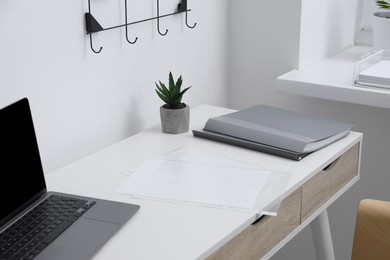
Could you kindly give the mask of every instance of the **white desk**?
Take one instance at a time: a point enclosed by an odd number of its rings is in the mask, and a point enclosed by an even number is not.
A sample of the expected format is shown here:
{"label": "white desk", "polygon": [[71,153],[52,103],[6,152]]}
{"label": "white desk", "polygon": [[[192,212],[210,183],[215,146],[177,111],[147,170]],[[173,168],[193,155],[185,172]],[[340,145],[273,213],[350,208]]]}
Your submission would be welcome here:
{"label": "white desk", "polygon": [[[181,259],[200,259],[208,257],[256,220],[256,212],[247,212],[235,210],[221,209],[148,200],[136,199],[128,195],[116,193],[117,188],[127,179],[126,171],[139,165],[145,160],[152,157],[157,157],[185,145],[198,149],[202,149],[223,156],[271,169],[282,171],[291,171],[292,175],[287,191],[287,195],[302,189],[301,186],[352,147],[356,145],[360,151],[360,142],[363,134],[352,132],[345,138],[309,156],[298,162],[224,144],[193,137],[191,132],[179,135],[163,134],[159,125],[133,136],[46,175],[48,189],[62,192],[71,193],[137,204],[141,206],[140,210],[101,250],[93,259]],[[359,179],[358,169],[356,175],[351,178],[343,188],[339,189],[323,203],[305,220],[271,250],[267,250],[266,258],[272,255],[323,211],[348,188]],[[191,110],[191,129],[201,129],[209,117],[224,114],[233,110],[204,105]]]}

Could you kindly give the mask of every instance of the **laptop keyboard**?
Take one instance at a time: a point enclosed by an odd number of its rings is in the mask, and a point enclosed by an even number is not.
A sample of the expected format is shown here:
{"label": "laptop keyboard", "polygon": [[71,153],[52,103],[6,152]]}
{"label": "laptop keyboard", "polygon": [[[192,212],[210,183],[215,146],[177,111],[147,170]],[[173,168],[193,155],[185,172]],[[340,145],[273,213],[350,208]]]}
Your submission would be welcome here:
{"label": "laptop keyboard", "polygon": [[37,255],[70,226],[74,222],[97,202],[84,200],[71,197],[67,197],[56,195],[51,195],[46,199],[0,234],[0,260],[26,259],[32,259]]}

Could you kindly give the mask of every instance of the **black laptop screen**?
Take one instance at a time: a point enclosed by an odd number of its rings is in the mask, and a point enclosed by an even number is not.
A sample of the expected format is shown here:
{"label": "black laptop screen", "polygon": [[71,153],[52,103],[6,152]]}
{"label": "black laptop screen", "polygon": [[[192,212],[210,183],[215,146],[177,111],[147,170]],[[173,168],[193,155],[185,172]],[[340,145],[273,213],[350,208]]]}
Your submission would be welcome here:
{"label": "black laptop screen", "polygon": [[1,201],[0,220],[0,225],[9,219],[11,213],[17,213],[33,199],[46,190],[45,182],[37,143],[30,110],[28,100],[25,98],[0,110],[0,179],[1,183],[0,194]]}

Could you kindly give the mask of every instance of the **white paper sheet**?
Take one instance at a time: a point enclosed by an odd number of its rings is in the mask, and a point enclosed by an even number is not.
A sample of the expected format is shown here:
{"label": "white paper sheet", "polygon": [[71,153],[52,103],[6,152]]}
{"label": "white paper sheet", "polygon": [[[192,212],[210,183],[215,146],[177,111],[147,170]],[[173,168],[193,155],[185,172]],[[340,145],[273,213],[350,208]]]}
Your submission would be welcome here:
{"label": "white paper sheet", "polygon": [[170,152],[162,156],[162,159],[173,161],[186,162],[196,163],[203,164],[220,166],[233,167],[249,168],[256,169],[260,169],[259,167],[255,166],[225,157],[208,152],[203,151],[196,149],[190,148],[187,146],[183,146],[176,150]]}
{"label": "white paper sheet", "polygon": [[144,162],[141,166],[134,170],[132,175],[128,179],[116,192],[132,195],[136,197],[185,202],[214,206],[231,207],[236,208],[249,209],[253,210],[258,203],[258,198],[264,185],[275,179],[274,174],[270,178],[271,171],[266,169],[260,169],[251,165],[224,157],[186,147],[183,147],[165,155],[160,159],[151,159]]}

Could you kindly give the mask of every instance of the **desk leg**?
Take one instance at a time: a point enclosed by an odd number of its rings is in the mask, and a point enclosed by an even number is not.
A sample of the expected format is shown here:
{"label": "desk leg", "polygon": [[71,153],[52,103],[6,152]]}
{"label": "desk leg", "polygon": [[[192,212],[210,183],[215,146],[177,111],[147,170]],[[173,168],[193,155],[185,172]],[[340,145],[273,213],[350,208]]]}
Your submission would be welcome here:
{"label": "desk leg", "polygon": [[316,255],[317,260],[335,260],[335,258],[332,241],[329,223],[328,218],[327,210],[325,209],[318,217],[311,222],[312,235],[313,237]]}

